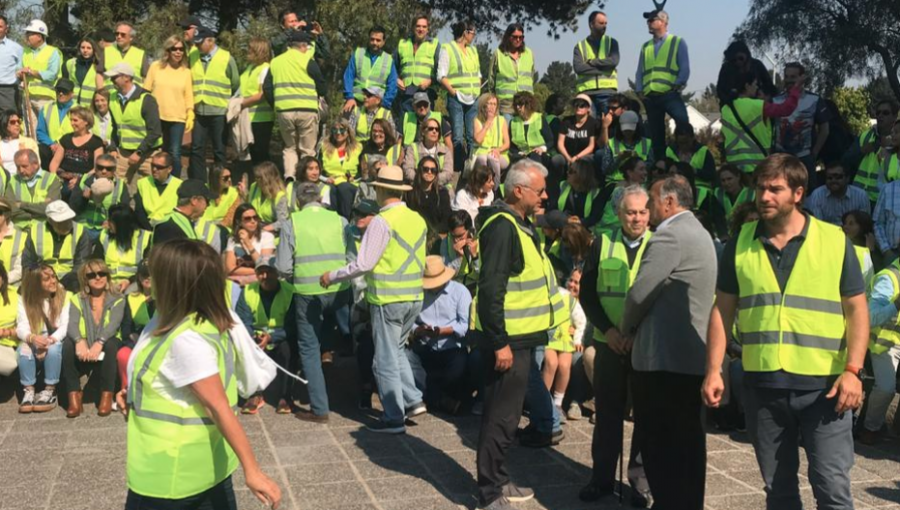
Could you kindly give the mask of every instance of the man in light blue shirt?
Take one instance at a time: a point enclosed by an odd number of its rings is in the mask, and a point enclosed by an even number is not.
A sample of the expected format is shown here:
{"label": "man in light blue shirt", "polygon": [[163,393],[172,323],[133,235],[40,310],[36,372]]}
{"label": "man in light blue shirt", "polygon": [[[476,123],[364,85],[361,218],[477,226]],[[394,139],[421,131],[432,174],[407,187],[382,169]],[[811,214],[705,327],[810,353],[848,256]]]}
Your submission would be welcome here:
{"label": "man in light blue shirt", "polygon": [[18,81],[16,72],[22,62],[23,54],[23,47],[8,37],[9,24],[7,19],[4,15],[0,15],[0,111],[13,110],[17,110],[17,99]]}
{"label": "man in light blue shirt", "polygon": [[468,332],[469,316],[472,298],[468,290],[461,284],[452,280],[456,272],[445,266],[441,255],[427,256],[423,282],[424,296],[422,310],[416,320],[416,326],[412,334],[411,348],[407,350],[416,385],[423,392],[426,405],[429,409],[439,409],[454,415],[460,407],[461,386],[466,370],[467,352],[464,345],[464,338]]}
{"label": "man in light blue shirt", "polygon": [[850,186],[843,166],[839,163],[832,163],[827,166],[825,173],[826,184],[817,188],[811,193],[805,205],[812,215],[819,219],[832,224],[841,226],[844,214],[851,211],[858,210],[870,214],[870,204],[867,193],[861,188],[854,186]]}
{"label": "man in light blue shirt", "polygon": [[[896,374],[900,357],[900,345],[886,343],[887,350],[878,354],[870,353],[874,379],[874,385],[868,396],[868,408],[860,435],[860,442],[869,445],[877,443],[885,421],[885,416],[896,389]],[[875,336],[875,328],[897,328],[898,318],[898,306],[900,306],[900,266],[897,261],[877,274],[869,298],[870,325]],[[884,341],[876,341],[877,345]]]}

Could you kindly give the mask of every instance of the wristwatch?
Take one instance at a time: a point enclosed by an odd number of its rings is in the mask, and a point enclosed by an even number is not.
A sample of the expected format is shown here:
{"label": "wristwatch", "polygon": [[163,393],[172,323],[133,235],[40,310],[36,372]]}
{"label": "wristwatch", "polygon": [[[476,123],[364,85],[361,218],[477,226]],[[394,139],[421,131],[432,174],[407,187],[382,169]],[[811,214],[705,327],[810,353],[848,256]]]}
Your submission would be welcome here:
{"label": "wristwatch", "polygon": [[849,372],[858,377],[861,381],[865,379],[868,375],[864,367],[847,364],[844,370],[845,372]]}

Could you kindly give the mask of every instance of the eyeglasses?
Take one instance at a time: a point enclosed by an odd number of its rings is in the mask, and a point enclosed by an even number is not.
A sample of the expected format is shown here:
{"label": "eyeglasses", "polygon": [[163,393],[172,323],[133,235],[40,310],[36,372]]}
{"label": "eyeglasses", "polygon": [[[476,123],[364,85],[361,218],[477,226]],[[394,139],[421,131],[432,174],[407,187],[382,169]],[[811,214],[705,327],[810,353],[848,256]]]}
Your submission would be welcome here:
{"label": "eyeglasses", "polygon": [[343,128],[333,128],[331,131],[332,134],[341,135],[347,134],[347,129]]}
{"label": "eyeglasses", "polygon": [[152,170],[163,170],[169,168],[171,167],[166,165],[161,165],[153,163],[151,163],[151,166]]}
{"label": "eyeglasses", "polygon": [[115,171],[116,167],[116,166],[96,165],[96,169],[99,171],[104,171],[111,172]]}
{"label": "eyeglasses", "polygon": [[534,192],[537,196],[541,196],[545,193],[546,189],[546,187],[539,190],[537,190],[528,186],[522,186],[522,188],[528,189]]}
{"label": "eyeglasses", "polygon": [[251,216],[246,216],[242,217],[242,221],[245,222],[258,222],[259,220],[259,216],[255,215]]}
{"label": "eyeglasses", "polygon": [[168,49],[167,51],[172,52],[184,52],[185,48],[182,46],[176,46],[178,47],[173,47]]}
{"label": "eyeglasses", "polygon": [[583,102],[580,102],[575,104],[575,108],[578,109],[588,108],[591,106],[587,103]]}
{"label": "eyeglasses", "polygon": [[86,274],[87,279],[92,280],[100,278],[108,278],[109,276],[109,272],[104,271],[101,271],[97,272],[90,272]]}
{"label": "eyeglasses", "polygon": [[466,32],[465,33],[471,34],[475,34],[477,32],[473,29],[469,29],[464,31]]}
{"label": "eyeglasses", "polygon": [[9,125],[18,125],[22,122],[18,119],[10,119],[8,122]]}
{"label": "eyeglasses", "polygon": [[421,170],[424,173],[434,173],[436,174],[438,169],[434,166],[423,166]]}
{"label": "eyeglasses", "polygon": [[124,37],[130,34],[127,32],[117,32],[115,33],[116,37]]}
{"label": "eyeglasses", "polygon": [[432,126],[429,126],[424,128],[424,131],[429,132],[439,132],[440,130],[440,128]]}
{"label": "eyeglasses", "polygon": [[232,177],[229,173],[228,175],[223,175],[219,178],[223,181],[231,181]]}

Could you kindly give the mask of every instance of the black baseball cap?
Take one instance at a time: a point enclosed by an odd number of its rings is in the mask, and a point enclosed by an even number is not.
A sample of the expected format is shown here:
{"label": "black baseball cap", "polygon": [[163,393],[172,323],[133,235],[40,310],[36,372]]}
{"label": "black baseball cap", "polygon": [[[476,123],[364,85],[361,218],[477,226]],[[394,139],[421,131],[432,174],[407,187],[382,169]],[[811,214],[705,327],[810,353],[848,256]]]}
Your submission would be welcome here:
{"label": "black baseball cap", "polygon": [[204,39],[212,37],[216,37],[216,34],[210,29],[203,26],[198,26],[193,41],[194,44],[198,44],[202,43]]}
{"label": "black baseball cap", "polygon": [[198,27],[203,25],[200,20],[197,16],[188,16],[183,18],[179,24],[180,28],[186,29],[192,26]]}
{"label": "black baseball cap", "polygon": [[290,30],[288,37],[288,42],[295,43],[309,43],[311,40],[310,34],[308,32],[300,30]]}
{"label": "black baseball cap", "polygon": [[177,192],[177,196],[179,199],[184,198],[192,198],[198,196],[200,196],[210,200],[211,194],[209,189],[203,181],[196,179],[188,179],[183,181],[179,187]]}
{"label": "black baseball cap", "polygon": [[70,93],[74,91],[75,86],[73,82],[69,79],[65,78],[60,78],[55,85],[55,91],[60,92]]}
{"label": "black baseball cap", "polygon": [[363,216],[377,215],[379,212],[379,205],[373,200],[366,200],[362,200],[354,206],[353,211],[356,215]]}

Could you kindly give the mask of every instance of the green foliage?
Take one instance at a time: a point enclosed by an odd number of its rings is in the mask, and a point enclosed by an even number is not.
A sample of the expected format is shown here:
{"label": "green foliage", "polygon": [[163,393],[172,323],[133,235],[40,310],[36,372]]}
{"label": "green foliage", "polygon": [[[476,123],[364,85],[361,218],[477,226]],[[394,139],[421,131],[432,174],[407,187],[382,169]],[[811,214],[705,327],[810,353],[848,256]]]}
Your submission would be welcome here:
{"label": "green foliage", "polygon": [[551,93],[555,93],[563,96],[566,98],[572,98],[575,94],[576,77],[571,62],[554,61],[549,64],[545,73],[540,79],[540,83],[546,86]]}
{"label": "green foliage", "polygon": [[702,113],[719,112],[720,107],[716,91],[716,84],[710,83],[701,93],[699,98],[695,97],[690,101],[691,106],[692,106]]}
{"label": "green foliage", "polygon": [[869,111],[868,107],[870,99],[869,94],[865,87],[838,87],[834,92],[831,97],[842,117],[850,127],[854,135],[858,135],[869,128]]}

